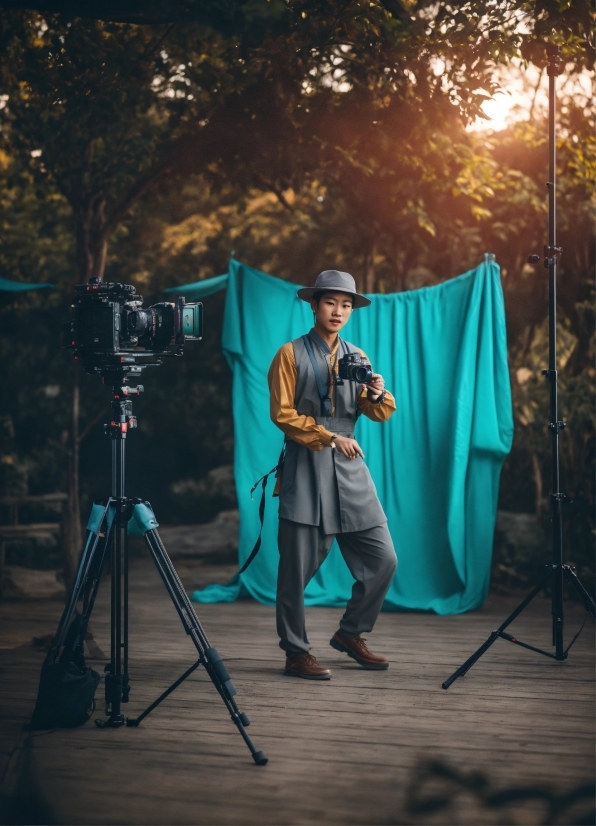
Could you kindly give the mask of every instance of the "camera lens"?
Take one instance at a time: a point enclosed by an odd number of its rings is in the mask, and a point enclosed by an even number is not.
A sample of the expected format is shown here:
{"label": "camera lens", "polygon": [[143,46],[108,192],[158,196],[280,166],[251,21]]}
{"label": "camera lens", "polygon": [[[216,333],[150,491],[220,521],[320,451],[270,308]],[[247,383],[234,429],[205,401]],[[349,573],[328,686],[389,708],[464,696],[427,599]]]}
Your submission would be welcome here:
{"label": "camera lens", "polygon": [[152,313],[148,310],[137,310],[128,314],[128,331],[132,333],[140,334],[152,328]]}
{"label": "camera lens", "polygon": [[355,380],[360,383],[369,383],[372,377],[370,370],[366,367],[362,366],[356,366],[353,368],[353,372]]}

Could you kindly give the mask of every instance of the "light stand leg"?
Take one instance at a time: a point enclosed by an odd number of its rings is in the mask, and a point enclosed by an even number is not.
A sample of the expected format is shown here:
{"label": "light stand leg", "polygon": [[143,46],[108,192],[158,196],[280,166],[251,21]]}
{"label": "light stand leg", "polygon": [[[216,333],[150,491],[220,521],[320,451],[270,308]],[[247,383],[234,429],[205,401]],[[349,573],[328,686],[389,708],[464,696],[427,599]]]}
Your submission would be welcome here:
{"label": "light stand leg", "polygon": [[583,604],[585,609],[591,616],[593,620],[596,620],[596,605],[594,600],[579,579],[575,570],[571,566],[565,565],[564,570],[565,576],[574,588]]}
{"label": "light stand leg", "polygon": [[[492,632],[487,640],[464,663],[446,680],[442,684],[443,689],[448,689],[457,678],[465,675],[468,671],[492,645],[499,637],[501,637],[515,643],[520,644],[517,640],[508,634],[504,634],[505,629],[516,619],[543,588],[552,571],[550,565],[543,579],[505,620],[498,629]],[[539,653],[547,653],[540,650]]]}

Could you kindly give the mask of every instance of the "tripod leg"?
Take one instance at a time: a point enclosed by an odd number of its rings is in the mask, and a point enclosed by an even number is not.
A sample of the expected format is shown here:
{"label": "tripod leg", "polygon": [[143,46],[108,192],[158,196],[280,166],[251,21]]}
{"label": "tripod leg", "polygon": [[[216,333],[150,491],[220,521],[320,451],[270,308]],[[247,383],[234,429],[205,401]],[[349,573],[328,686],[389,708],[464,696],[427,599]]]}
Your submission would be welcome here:
{"label": "tripod leg", "polygon": [[89,575],[89,571],[97,549],[100,539],[98,535],[88,532],[85,544],[73,586],[70,593],[69,598],[60,620],[54,639],[53,646],[58,650],[63,646],[72,620],[76,612],[76,606],[81,597]]}
{"label": "tripod leg", "polygon": [[109,524],[97,547],[89,566],[89,571],[84,584],[83,593],[83,603],[81,611],[77,644],[80,642],[81,650],[85,639],[90,618],[95,602],[107,556],[107,551],[111,541],[111,524]]}
{"label": "tripod leg", "polygon": [[585,608],[590,614],[593,620],[596,620],[596,605],[593,598],[583,585],[579,579],[576,572],[572,567],[565,565],[564,570],[565,575],[576,591]]}
{"label": "tripod leg", "polygon": [[137,727],[144,718],[168,696],[191,674],[202,664],[201,659],[199,659],[188,669],[152,703],[147,708],[139,717],[127,720],[127,727]]}
{"label": "tripod leg", "polygon": [[[256,765],[265,765],[268,760],[262,751],[257,750],[247,733],[245,728],[250,722],[245,714],[240,712],[234,698],[236,691],[225,666],[218,652],[210,644],[185,590],[156,530],[150,529],[145,534],[145,538],[157,568],[184,627],[186,632],[191,638],[199,654],[199,662],[192,667],[151,705],[141,717],[145,716],[200,664],[204,666],[211,680],[226,706],[233,721],[249,749]],[[130,721],[131,726],[139,721]]]}
{"label": "tripod leg", "polygon": [[[101,574],[105,552],[111,532],[113,514],[110,511],[110,501],[106,506],[94,505],[87,526],[87,537],[73,586],[67,604],[60,620],[53,644],[58,655],[64,645],[73,618],[76,612],[76,607],[85,590],[92,583],[89,590],[92,598],[84,600],[83,615],[85,628],[90,616],[97,587],[98,578]],[[84,636],[84,628],[81,640]]]}
{"label": "tripod leg", "polygon": [[[73,686],[68,684],[70,667],[85,668],[83,647],[86,631],[105,557],[106,537],[109,543],[111,511],[109,505],[105,507],[94,505],[87,527],[86,540],[73,587],[61,618],[54,641],[42,667],[38,694],[33,720],[34,726],[51,727],[65,725],[78,725],[86,719],[65,718],[65,710],[73,707]],[[97,675],[89,671],[81,672],[91,679],[94,693],[97,683]],[[78,613],[78,604],[82,597],[82,612]]]}
{"label": "tripod leg", "polygon": [[505,620],[497,630],[493,631],[489,637],[477,650],[442,684],[442,689],[448,689],[457,678],[464,675],[491,646],[500,637],[504,631],[517,617],[527,606],[543,588],[552,571],[551,566],[547,566],[547,571],[542,580]]}

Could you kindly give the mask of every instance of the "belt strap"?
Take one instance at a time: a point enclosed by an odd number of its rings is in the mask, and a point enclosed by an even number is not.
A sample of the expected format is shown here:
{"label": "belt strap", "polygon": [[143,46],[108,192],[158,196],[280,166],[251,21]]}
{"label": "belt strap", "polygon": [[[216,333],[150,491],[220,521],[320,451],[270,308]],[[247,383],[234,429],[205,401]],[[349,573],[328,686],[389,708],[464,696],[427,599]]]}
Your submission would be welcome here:
{"label": "belt strap", "polygon": [[324,382],[311,345],[308,335],[302,337],[314,371],[317,388],[321,402],[322,415],[328,417],[332,417],[332,403],[326,386]]}
{"label": "belt strap", "polygon": [[285,458],[286,444],[285,440],[276,466],[258,480],[252,487],[250,492],[251,496],[260,483],[262,487],[261,499],[259,506],[259,512],[260,528],[258,537],[249,556],[240,570],[239,574],[243,573],[250,565],[258,553],[261,547],[266,498],[266,489],[269,476],[275,472],[277,477],[279,471],[283,465]]}

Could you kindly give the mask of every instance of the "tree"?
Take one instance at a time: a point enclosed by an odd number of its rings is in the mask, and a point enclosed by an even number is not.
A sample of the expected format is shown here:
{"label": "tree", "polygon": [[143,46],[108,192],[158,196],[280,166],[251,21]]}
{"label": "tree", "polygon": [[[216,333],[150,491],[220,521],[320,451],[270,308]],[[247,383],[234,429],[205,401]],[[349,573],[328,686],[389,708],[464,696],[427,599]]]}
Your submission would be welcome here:
{"label": "tree", "polygon": [[[411,273],[452,259],[470,239],[477,243],[493,161],[467,138],[462,129],[494,88],[493,67],[533,47],[539,37],[554,30],[570,63],[585,63],[590,15],[582,3],[532,5],[521,2],[487,4],[478,0],[456,4],[418,3],[407,10],[396,0],[380,3],[244,2],[143,6],[100,4],[80,9],[103,19],[82,19],[70,16],[77,6],[44,3],[44,12],[6,12],[0,17],[4,98],[1,139],[7,162],[20,167],[52,210],[69,213],[76,265],[61,270],[56,277],[64,290],[92,275],[102,276],[111,253],[134,224],[135,213],[144,214],[150,197],[182,186],[189,177],[200,175],[213,191],[252,200],[260,192],[272,193],[288,216],[297,214],[289,199],[290,189],[303,207],[303,225],[318,221],[319,248],[323,249],[329,227],[346,255],[359,254],[369,287],[406,287]],[[74,538],[78,523],[76,382],[73,375],[70,491]],[[454,205],[457,231],[441,218]],[[356,230],[347,246],[343,238],[346,222]],[[523,39],[518,27],[524,17],[532,34]],[[73,559],[78,547],[73,538],[68,552]]]}
{"label": "tree", "polygon": [[[6,13],[2,19],[4,115],[11,151],[35,157],[38,180],[50,179],[72,209],[79,281],[104,272],[109,239],[137,202],[164,176],[211,169],[229,180],[231,171],[254,186],[279,192],[325,164],[370,175],[372,161],[396,160],[382,150],[408,137],[418,142],[427,125],[438,127],[478,115],[482,101],[494,91],[493,68],[532,47],[533,41],[520,35],[519,18],[531,18],[528,3],[510,3],[507,9],[474,0],[456,5],[420,3],[408,15],[397,0],[380,3],[279,4],[238,2],[223,10],[215,2],[180,8],[152,6],[147,19],[196,20],[182,26],[175,23],[147,26],[78,19],[61,14]],[[567,60],[583,60],[590,25],[588,9],[576,1],[562,10],[546,3],[536,8],[535,36],[551,27],[564,42]],[[108,20],[115,14],[109,6],[103,11]],[[123,8],[120,19],[132,13]]]}
{"label": "tree", "polygon": [[28,15],[13,17],[4,24],[4,39],[9,58],[4,63],[4,76],[8,99],[5,115],[8,121],[10,149],[38,159],[34,167],[40,187],[47,181],[55,187],[71,208],[76,249],[76,280],[85,281],[92,275],[103,276],[109,238],[126,215],[158,179],[172,170],[173,156],[184,123],[190,118],[196,123],[207,115],[213,96],[200,94],[200,83],[206,87],[225,82],[224,60],[218,53],[219,43],[210,42],[211,48],[195,74],[194,92],[178,93],[186,78],[178,75],[172,59],[161,49],[171,29],[163,27],[157,32],[141,27],[102,24],[94,21],[83,23]]}

